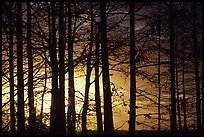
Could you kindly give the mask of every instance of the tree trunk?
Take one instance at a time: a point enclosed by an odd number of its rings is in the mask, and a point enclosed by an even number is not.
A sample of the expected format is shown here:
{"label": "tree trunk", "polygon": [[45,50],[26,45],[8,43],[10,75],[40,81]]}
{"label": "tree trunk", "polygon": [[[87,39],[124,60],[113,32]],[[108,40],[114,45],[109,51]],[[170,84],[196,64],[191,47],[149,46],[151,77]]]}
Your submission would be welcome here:
{"label": "tree trunk", "polygon": [[30,2],[27,2],[27,50],[28,66],[28,93],[29,109],[29,129],[28,127],[29,134],[35,134],[36,132],[36,117],[34,105],[34,101],[33,88],[33,60],[32,53],[31,36],[31,7]]}
{"label": "tree trunk", "polygon": [[195,1],[192,5],[192,9],[193,25],[193,29],[192,33],[193,45],[192,45],[194,57],[194,64],[195,62],[194,66],[195,76],[196,92],[196,103],[197,119],[197,130],[200,131],[201,131],[202,127],[201,126],[201,108],[200,91],[200,87],[199,70],[199,59],[198,55],[199,55],[198,51],[197,47],[198,49],[197,36],[196,38],[197,33],[196,26],[197,13],[196,8],[197,8],[196,3]]}
{"label": "tree trunk", "polygon": [[90,85],[90,80],[92,68],[91,67],[91,59],[92,55],[93,39],[93,20],[94,22],[93,7],[91,2],[91,9],[90,7],[91,17],[91,28],[90,41],[90,45],[88,54],[87,63],[87,68],[86,72],[87,70],[86,79],[85,92],[85,96],[83,108],[82,115],[82,134],[87,134],[87,128],[86,126],[87,122],[87,118],[88,102],[89,91]]}
{"label": "tree trunk", "polygon": [[[52,40],[51,35],[51,20],[50,19],[51,15],[50,11],[51,12],[50,4],[48,3],[47,2],[48,14],[48,25],[49,35],[48,44],[49,54],[52,54],[50,52]],[[51,112],[50,115],[50,122],[51,124],[51,121],[53,121],[52,117],[53,118],[52,113]],[[50,132],[51,132],[51,131],[53,127],[54,126],[50,124]],[[50,111],[52,111],[52,102],[51,100],[51,104]],[[50,58],[51,60],[51,55]],[[52,97],[50,98],[52,99]]]}
{"label": "tree trunk", "polygon": [[[0,94],[2,97],[2,78],[0,80]],[[1,36],[0,42],[2,46],[2,28],[1,30],[1,34],[0,32]],[[0,56],[1,56],[0,60],[2,63],[2,52],[0,52]],[[2,14],[0,15],[2,24],[3,24],[3,21]],[[2,127],[1,125],[0,130],[0,135],[2,135]],[[2,105],[0,107],[0,112],[2,115]],[[0,70],[1,68],[0,72],[1,71],[0,73],[2,77],[2,66],[2,64]],[[0,98],[0,103],[2,104],[2,98]],[[2,118],[0,120],[0,124],[2,125]],[[2,6],[2,1],[1,3],[1,8]],[[1,9],[1,14],[2,12],[2,7]]]}
{"label": "tree trunk", "polygon": [[176,56],[178,56],[177,45],[177,36],[176,39],[176,45],[175,43],[176,46],[176,50],[175,48],[176,54],[175,58],[176,60],[175,64],[176,74],[176,93],[177,97],[176,101],[177,105],[178,116],[179,130],[180,131],[182,131],[181,117],[180,110],[179,93],[179,88],[178,73],[178,60],[177,62],[178,57]]}
{"label": "tree trunk", "polygon": [[161,54],[160,56],[161,50],[161,43],[160,42],[161,36],[160,32],[161,28],[160,23],[161,23],[160,16],[160,7],[161,3],[159,3],[159,15],[158,30],[158,35],[159,39],[158,44],[158,130],[160,133],[161,127],[161,121],[160,123],[161,119],[161,111],[160,113],[161,109],[160,107],[161,93],[160,78],[160,70],[161,70],[160,66],[161,66],[160,62]]}
{"label": "tree trunk", "polygon": [[18,120],[17,124],[18,130],[18,134],[21,135],[25,134],[25,120],[24,103],[24,87],[23,70],[23,43],[22,26],[22,4],[21,2],[17,2],[17,74],[18,72],[17,78],[17,82],[18,102],[18,115],[17,113]]}
{"label": "tree trunk", "polygon": [[75,133],[76,135],[76,131],[75,127],[76,123],[75,106],[75,97],[74,80],[74,74],[73,57],[73,40],[75,39],[72,39],[72,20],[71,14],[72,16],[71,9],[71,4],[69,1],[68,6],[68,76],[69,81],[68,86],[69,86],[68,91],[68,112],[67,116],[68,130],[68,134],[74,135]]}
{"label": "tree trunk", "polygon": [[183,68],[182,71],[182,80],[183,94],[183,110],[184,116],[183,114],[184,124],[184,131],[188,130],[187,129],[187,125],[186,110],[186,100],[185,93],[186,95],[185,86],[185,57],[186,59],[185,54],[185,48],[183,43],[182,45],[183,49],[183,53],[182,68]]}
{"label": "tree trunk", "polygon": [[58,116],[59,108],[59,99],[58,82],[58,70],[56,50],[56,36],[55,19],[55,2],[51,2],[52,16],[52,24],[51,39],[51,44],[49,45],[50,57],[51,66],[52,72],[52,81],[51,98],[51,107],[50,130],[51,134],[60,134],[60,130],[59,128],[60,126],[58,121],[59,115]]}
{"label": "tree trunk", "polygon": [[104,133],[107,134],[112,134],[114,133],[113,118],[112,110],[111,93],[110,86],[109,69],[108,55],[107,30],[106,26],[107,21],[106,14],[106,4],[105,2],[101,2],[100,5],[100,16],[101,20],[100,24],[101,30],[101,41],[102,59],[102,70],[103,76],[102,74],[103,79],[103,83],[104,99]]}
{"label": "tree trunk", "polygon": [[59,2],[59,84],[60,88],[59,99],[59,103],[58,105],[59,111],[57,112],[59,117],[58,118],[59,130],[60,134],[66,134],[65,113],[65,104],[64,100],[65,94],[65,73],[64,64],[65,46],[65,35],[64,18],[64,2]]}
{"label": "tree trunk", "polygon": [[135,53],[135,20],[134,15],[135,17],[134,10],[134,3],[130,3],[130,7],[129,11],[130,17],[130,103],[129,126],[129,134],[135,134],[136,126],[135,128],[136,116],[135,118],[136,114],[136,70]]}
{"label": "tree trunk", "polygon": [[9,6],[8,9],[9,7],[8,13],[9,21],[8,25],[9,23],[9,66],[10,82],[10,113],[11,123],[10,121],[11,134],[15,134],[15,114],[14,97],[14,73],[13,56],[13,37],[14,33],[12,25],[13,20],[12,15],[12,4],[13,3],[9,2]]}
{"label": "tree trunk", "polygon": [[171,132],[175,133],[177,129],[176,124],[176,107],[175,90],[175,67],[174,62],[175,64],[174,59],[174,6],[173,2],[170,2],[169,9],[169,23],[170,39],[170,68],[171,84],[170,92],[171,94],[171,106],[170,123],[170,128]]}
{"label": "tree trunk", "polygon": [[99,50],[100,47],[99,42],[99,35],[100,33],[98,28],[98,32],[96,38],[96,49],[95,64],[95,97],[96,107],[97,123],[97,129],[98,135],[101,135],[103,131],[102,119],[101,106],[100,92],[99,79],[99,53],[100,55]]}
{"label": "tree trunk", "polygon": [[45,67],[45,75],[44,73],[45,77],[44,90],[42,94],[41,108],[40,115],[40,129],[42,132],[43,128],[43,121],[42,123],[43,115],[43,111],[44,97],[46,91],[47,83],[47,70],[46,63],[47,65],[46,57],[47,59],[46,50],[46,46],[45,48],[44,54],[45,58],[45,65],[44,63]]}

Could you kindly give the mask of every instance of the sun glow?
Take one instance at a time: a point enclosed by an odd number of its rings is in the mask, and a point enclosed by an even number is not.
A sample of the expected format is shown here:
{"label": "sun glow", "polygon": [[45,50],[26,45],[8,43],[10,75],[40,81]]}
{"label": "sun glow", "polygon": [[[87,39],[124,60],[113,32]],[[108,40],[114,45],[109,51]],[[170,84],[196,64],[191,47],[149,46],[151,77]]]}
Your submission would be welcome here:
{"label": "sun glow", "polygon": [[[113,105],[112,103],[113,109],[113,116],[115,128],[118,128],[122,130],[127,130],[128,128],[128,124],[127,122],[129,118],[128,112],[129,108],[128,109],[129,103],[128,99],[129,97],[129,78],[117,72],[111,71],[111,76],[110,78],[112,83],[111,86],[112,93],[113,95],[112,99]],[[46,89],[44,84],[41,85],[43,86],[38,87],[34,87],[35,103],[36,113],[38,117],[42,111],[44,116],[45,115],[49,115],[50,111],[51,101],[51,91],[52,85],[51,78],[48,79],[46,79],[47,83],[46,84]],[[75,95],[75,102],[76,108],[75,106],[76,113],[79,117],[81,115],[83,106],[85,90],[85,82],[86,76],[83,72],[87,71],[85,70],[82,72],[83,71],[79,71],[75,70]],[[91,76],[90,81],[92,84],[90,85],[89,94],[89,107],[94,110],[95,102],[95,90],[94,77],[95,79],[94,73],[92,73]],[[95,130],[97,129],[96,124],[96,112],[92,111],[88,111],[88,113],[87,117],[89,122],[90,122],[87,126],[89,130]],[[68,105],[68,74],[66,74],[65,77],[65,113],[67,113]],[[103,113],[103,94],[102,77],[101,75],[99,79],[100,85],[101,107],[102,115]],[[28,100],[27,91],[28,87],[26,85],[24,89],[25,91],[25,100],[25,104],[28,104]],[[48,118],[43,118],[43,122],[49,126],[50,122]],[[9,95],[8,93],[8,97],[4,96],[3,100],[4,102],[8,101]],[[77,130],[81,131],[81,126],[79,121],[77,128],[78,126]],[[3,91],[9,91],[9,85],[8,88]],[[114,84],[113,86],[113,83],[117,83],[116,85]],[[94,68],[93,70],[92,72],[94,72]],[[78,117],[78,119],[82,119],[80,118]]]}

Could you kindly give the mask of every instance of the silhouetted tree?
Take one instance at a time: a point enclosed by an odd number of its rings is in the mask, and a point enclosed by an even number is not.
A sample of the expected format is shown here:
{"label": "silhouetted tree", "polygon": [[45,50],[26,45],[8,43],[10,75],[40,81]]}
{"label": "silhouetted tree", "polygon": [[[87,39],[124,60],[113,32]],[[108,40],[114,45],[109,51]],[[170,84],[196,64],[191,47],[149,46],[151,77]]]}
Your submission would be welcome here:
{"label": "silhouetted tree", "polygon": [[28,66],[28,92],[29,108],[29,126],[28,131],[29,129],[29,134],[35,134],[36,132],[36,117],[34,105],[34,101],[33,88],[33,59],[32,55],[33,55],[32,51],[31,38],[31,7],[30,2],[27,2],[27,38],[26,36],[27,40],[27,50]]}
{"label": "silhouetted tree", "polygon": [[22,26],[22,4],[21,2],[17,2],[17,35],[17,73],[18,73],[17,77],[17,81],[18,99],[18,115],[17,113],[18,120],[17,124],[18,130],[18,134],[21,135],[25,134],[25,120],[24,103],[24,87],[23,70],[23,43]]}
{"label": "silhouetted tree", "polygon": [[97,131],[99,135],[102,134],[103,130],[102,118],[101,107],[100,91],[99,78],[99,55],[100,57],[99,53],[100,55],[99,51],[100,45],[99,38],[100,40],[100,34],[99,36],[100,32],[99,31],[100,27],[98,27],[98,32],[96,36],[96,40],[95,38],[96,42],[95,47],[96,47],[95,49],[96,53],[95,58],[95,96],[96,108],[97,124]]}
{"label": "silhouetted tree", "polygon": [[160,81],[161,77],[160,79],[161,66],[160,68],[161,64],[161,32],[160,34],[161,28],[161,16],[160,18],[161,6],[160,8],[161,4],[160,2],[159,4],[159,6],[158,15],[159,13],[158,18],[158,27],[157,25],[158,33],[158,131],[162,130],[161,129],[161,105],[160,107],[161,103],[160,105],[161,97],[161,83]]}
{"label": "silhouetted tree", "polygon": [[44,86],[44,90],[43,91],[41,101],[42,99],[41,103],[40,118],[40,129],[42,132],[43,126],[43,121],[42,123],[43,115],[43,110],[44,106],[43,108],[44,100],[44,96],[46,91],[47,83],[47,62],[46,57],[47,59],[46,50],[47,52],[46,48],[48,47],[45,47],[44,55],[45,59],[44,65],[45,67],[44,73],[45,77],[44,81],[45,79]]}
{"label": "silhouetted tree", "polygon": [[102,60],[102,71],[103,75],[102,76],[103,80],[103,84],[104,102],[104,134],[112,134],[114,133],[113,116],[112,111],[111,96],[110,83],[109,70],[108,53],[107,33],[107,28],[106,8],[106,4],[105,2],[101,2],[100,5],[100,18],[101,20],[100,24],[101,42]]}
{"label": "silhouetted tree", "polygon": [[175,55],[175,61],[176,59],[175,64],[175,69],[176,73],[175,71],[176,75],[175,73],[176,77],[175,75],[176,79],[175,77],[176,83],[176,93],[177,99],[176,97],[177,109],[178,117],[178,121],[179,125],[178,123],[179,131],[182,131],[181,117],[180,108],[179,93],[179,87],[178,72],[179,74],[178,69],[178,56],[177,45],[178,47],[177,42],[177,37],[178,37],[176,34],[175,40],[176,38],[175,43],[175,52],[176,50]]}
{"label": "silhouetted tree", "polygon": [[193,50],[194,62],[195,80],[196,88],[196,103],[197,119],[197,130],[200,131],[202,129],[201,124],[201,110],[200,93],[200,85],[199,72],[199,68],[198,53],[198,49],[197,34],[196,23],[197,17],[197,13],[196,9],[197,7],[196,2],[193,2],[191,9],[192,7],[192,16],[193,20],[192,27],[193,27],[192,34],[193,45],[192,46]]}
{"label": "silhouetted tree", "polygon": [[[50,130],[51,134],[62,134],[60,133],[59,116],[60,118],[59,111],[59,98],[58,81],[58,66],[56,50],[56,30],[55,25],[56,19],[55,6],[55,2],[51,2],[51,9],[52,13],[51,14],[52,18],[52,22],[51,27],[52,28],[50,36],[51,42],[51,44],[49,46],[50,57],[52,73],[52,81],[51,98],[51,106],[50,123]],[[48,8],[48,11],[50,12],[50,8]],[[50,26],[50,21],[49,24]]]}
{"label": "silhouetted tree", "polygon": [[175,67],[174,62],[175,64],[174,59],[174,4],[175,3],[171,2],[169,4],[169,29],[170,35],[169,33],[170,37],[170,74],[171,86],[170,90],[171,96],[171,106],[170,123],[170,128],[172,132],[176,132],[176,107],[175,90]]}
{"label": "silhouetted tree", "polygon": [[135,7],[134,3],[130,3],[129,11],[130,19],[130,103],[129,126],[129,132],[130,134],[134,134],[136,129],[135,125],[136,119],[136,87],[136,71],[135,54],[136,56],[135,49],[135,20],[134,15],[135,17],[134,11],[134,7]]}
{"label": "silhouetted tree", "polygon": [[[1,83],[0,90],[0,94],[2,97],[2,64],[0,69],[1,73],[0,71],[1,76],[0,83]],[[0,41],[1,39],[0,43],[2,46],[2,28],[1,30],[1,34],[0,32],[1,37]],[[1,19],[1,24],[2,26],[3,22],[2,14],[0,15]],[[2,63],[2,53],[1,51],[0,53],[1,58],[0,60]],[[0,107],[0,112],[2,115],[2,105]],[[2,126],[1,126],[0,131],[1,136],[2,134]],[[2,98],[0,98],[0,103],[2,104]],[[0,124],[2,125],[2,118],[0,120]],[[3,6],[2,1],[1,3],[1,7]],[[1,9],[1,14],[3,10],[2,9],[2,7]],[[2,47],[1,50],[2,51]]]}
{"label": "silhouetted tree", "polygon": [[13,50],[14,46],[13,45],[13,37],[14,33],[13,29],[14,31],[13,25],[12,4],[13,3],[9,2],[8,9],[8,15],[9,21],[8,19],[9,23],[8,21],[9,29],[9,65],[10,81],[10,113],[11,123],[10,121],[11,134],[15,134],[15,122],[16,122],[15,118],[15,114],[14,99],[14,71],[13,58],[14,60],[13,53],[14,55]]}
{"label": "silhouetted tree", "polygon": [[74,73],[73,56],[73,40],[74,40],[72,36],[72,15],[71,4],[69,1],[68,6],[68,87],[69,85],[68,90],[68,112],[67,116],[68,130],[68,134],[72,134],[70,135],[76,134],[76,126],[75,128],[76,123],[75,106],[75,97],[74,80]]}
{"label": "silhouetted tree", "polygon": [[64,11],[64,2],[59,2],[59,81],[60,91],[58,98],[59,98],[59,102],[58,105],[60,106],[56,106],[59,108],[58,114],[59,113],[58,121],[59,127],[58,126],[60,134],[65,134],[66,132],[66,126],[65,121],[66,123],[65,116],[65,106],[64,102],[65,94],[65,70],[64,65],[65,47],[65,28]]}
{"label": "silhouetted tree", "polygon": [[183,114],[184,112],[183,116],[184,126],[184,130],[187,130],[187,120],[186,116],[187,118],[186,111],[186,97],[185,82],[185,59],[186,61],[185,57],[186,59],[185,52],[185,45],[186,44],[182,43],[182,49],[183,53],[182,56],[183,54],[182,65],[182,86],[183,100]]}
{"label": "silhouetted tree", "polygon": [[86,71],[87,71],[86,76],[85,94],[84,105],[83,103],[82,118],[82,134],[87,134],[87,128],[86,126],[87,122],[87,118],[88,102],[89,90],[90,86],[90,82],[91,72],[93,67],[91,67],[91,59],[92,55],[93,39],[94,39],[93,32],[93,23],[94,19],[93,8],[92,2],[90,8],[91,20],[91,24],[90,28],[91,26],[90,37],[90,44],[88,54],[87,60],[87,64]]}

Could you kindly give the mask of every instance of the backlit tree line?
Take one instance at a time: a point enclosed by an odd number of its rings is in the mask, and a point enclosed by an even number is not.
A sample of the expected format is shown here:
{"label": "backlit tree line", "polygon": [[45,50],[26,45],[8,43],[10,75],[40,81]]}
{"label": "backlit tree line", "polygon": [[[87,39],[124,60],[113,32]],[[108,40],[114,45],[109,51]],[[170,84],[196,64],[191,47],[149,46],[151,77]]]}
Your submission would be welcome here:
{"label": "backlit tree line", "polygon": [[[95,123],[97,134],[115,134],[117,129],[114,123],[114,117],[119,109],[123,110],[127,109],[128,120],[124,124],[128,124],[129,134],[134,134],[138,127],[142,125],[147,129],[160,131],[169,129],[171,133],[175,133],[183,131],[194,130],[198,132],[202,132],[202,94],[203,92],[202,85],[202,2],[83,2],[2,2],[1,23],[2,38],[1,45],[1,69],[1,82],[2,86],[1,111],[2,117],[1,121],[2,125],[1,134],[43,134],[43,132],[47,132],[51,134],[69,134],[71,135],[78,134],[78,128],[82,134],[88,134],[88,127],[91,122]],[[111,79],[115,74],[125,76],[129,83],[129,88],[125,90],[123,85],[119,85]],[[76,81],[77,77],[83,78],[85,83],[83,91],[76,91]],[[49,111],[45,111],[44,105],[49,93],[51,102]],[[94,95],[90,96],[91,86],[94,86]],[[80,104],[83,106],[79,112],[75,108]],[[94,116],[96,122],[90,120]],[[139,84],[142,80],[143,87]]]}

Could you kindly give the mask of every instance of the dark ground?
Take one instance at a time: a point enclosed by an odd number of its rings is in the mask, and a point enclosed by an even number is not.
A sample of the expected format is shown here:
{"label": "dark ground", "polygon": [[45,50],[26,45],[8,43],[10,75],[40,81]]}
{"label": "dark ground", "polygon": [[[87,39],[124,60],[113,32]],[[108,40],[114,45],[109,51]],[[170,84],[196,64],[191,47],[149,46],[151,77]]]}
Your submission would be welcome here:
{"label": "dark ground", "polygon": [[[156,136],[202,136],[203,134],[203,132],[197,132],[196,130],[186,131],[185,132],[183,131],[175,133],[171,133],[170,131],[159,131],[161,132],[156,131],[144,130],[139,130],[141,131],[136,131],[135,136],[153,136],[151,135]],[[116,130],[115,133],[115,135],[129,135],[128,131],[124,130]],[[48,130],[44,131],[42,131],[37,133],[36,135],[50,135]],[[88,131],[88,136],[91,135],[97,135],[97,131]],[[12,135],[8,132],[3,132],[3,135]],[[82,135],[79,131],[77,134],[78,135]]]}

